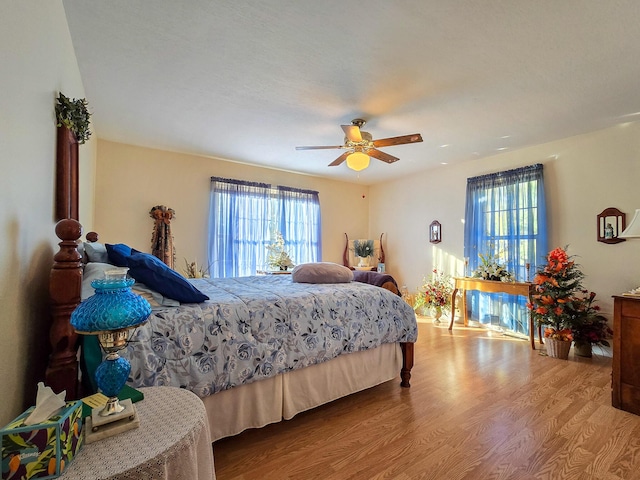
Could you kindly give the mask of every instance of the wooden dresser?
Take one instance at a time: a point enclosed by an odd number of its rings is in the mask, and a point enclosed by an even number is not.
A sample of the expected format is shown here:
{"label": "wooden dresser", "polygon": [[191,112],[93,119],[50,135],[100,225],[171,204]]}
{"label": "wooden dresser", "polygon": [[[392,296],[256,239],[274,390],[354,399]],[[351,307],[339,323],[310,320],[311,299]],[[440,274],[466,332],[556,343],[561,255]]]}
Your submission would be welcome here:
{"label": "wooden dresser", "polygon": [[640,297],[634,296],[614,296],[613,352],[612,373],[612,405],[617,408],[640,415]]}

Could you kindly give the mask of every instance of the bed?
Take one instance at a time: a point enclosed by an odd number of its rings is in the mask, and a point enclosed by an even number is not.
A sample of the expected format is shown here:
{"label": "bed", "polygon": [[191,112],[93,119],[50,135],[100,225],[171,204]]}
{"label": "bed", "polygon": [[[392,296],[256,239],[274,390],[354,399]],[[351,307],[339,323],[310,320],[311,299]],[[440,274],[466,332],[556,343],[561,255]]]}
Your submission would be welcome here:
{"label": "bed", "polygon": [[[362,282],[312,285],[292,282],[290,274],[210,280],[200,279],[189,281],[211,299],[202,303],[156,308],[147,323],[136,331],[134,339],[122,354],[133,364],[129,384],[135,387],[154,385],[171,385],[190,389],[201,397],[207,410],[213,441],[247,430],[294,417],[298,413],[401,376],[401,386],[409,388],[417,328],[413,311],[399,296],[388,290]],[[67,398],[76,398],[82,394],[78,385],[78,337],[69,324],[69,316],[81,299],[83,267],[77,247],[81,232],[80,223],[67,218],[56,225],[56,233],[61,240],[59,252],[55,255],[50,284],[52,315],[50,335],[52,350],[46,376],[47,383],[56,391],[67,389]]]}

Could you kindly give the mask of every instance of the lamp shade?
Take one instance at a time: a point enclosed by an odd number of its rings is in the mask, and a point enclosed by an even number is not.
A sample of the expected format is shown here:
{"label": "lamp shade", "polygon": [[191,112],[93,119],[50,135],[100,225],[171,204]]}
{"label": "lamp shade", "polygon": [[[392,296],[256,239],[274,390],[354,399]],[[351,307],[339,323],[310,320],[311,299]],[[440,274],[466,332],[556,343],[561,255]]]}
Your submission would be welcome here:
{"label": "lamp shade", "polygon": [[634,216],[632,220],[625,230],[617,237],[621,238],[640,238],[640,209],[636,209]]}
{"label": "lamp shade", "polygon": [[84,301],[72,312],[70,323],[79,334],[96,334],[135,327],[145,322],[151,313],[151,306],[144,298],[133,293],[130,288],[133,284],[134,280],[125,276],[128,269],[116,269],[107,272],[105,279],[93,281],[91,285],[95,288],[95,294]]}
{"label": "lamp shade", "polygon": [[368,167],[370,162],[369,156],[364,153],[360,152],[354,152],[348,156],[346,160],[347,166],[351,169],[355,171],[360,171]]}

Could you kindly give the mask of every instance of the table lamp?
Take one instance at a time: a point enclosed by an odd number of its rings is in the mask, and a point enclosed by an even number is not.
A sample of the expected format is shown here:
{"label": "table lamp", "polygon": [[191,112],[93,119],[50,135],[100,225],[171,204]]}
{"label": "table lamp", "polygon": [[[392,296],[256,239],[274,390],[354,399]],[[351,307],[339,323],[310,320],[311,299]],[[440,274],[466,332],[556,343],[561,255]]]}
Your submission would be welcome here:
{"label": "table lamp", "polygon": [[130,288],[135,281],[127,276],[128,268],[114,268],[105,272],[105,278],[101,280],[94,280],[91,284],[96,293],[84,301],[72,312],[70,322],[77,333],[85,335],[97,335],[100,344],[107,356],[95,371],[96,383],[99,389],[108,399],[104,408],[94,408],[91,416],[87,420],[87,443],[91,441],[89,432],[94,432],[95,440],[139,426],[139,421],[130,398],[120,402],[117,395],[125,384],[131,369],[130,361],[118,355],[118,351],[125,348],[134,329],[145,322],[151,313],[150,304],[142,297],[133,293]]}
{"label": "table lamp", "polygon": [[640,209],[636,209],[635,214],[631,222],[623,232],[618,235],[619,238],[635,238],[640,237]]}

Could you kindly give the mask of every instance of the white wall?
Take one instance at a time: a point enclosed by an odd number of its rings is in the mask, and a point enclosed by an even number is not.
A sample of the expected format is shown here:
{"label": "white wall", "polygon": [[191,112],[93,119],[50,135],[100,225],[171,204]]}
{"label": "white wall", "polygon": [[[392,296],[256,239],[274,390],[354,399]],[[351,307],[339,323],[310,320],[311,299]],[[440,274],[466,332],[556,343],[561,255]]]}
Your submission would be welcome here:
{"label": "white wall", "polygon": [[[58,241],[54,233],[54,176],[56,137],[54,105],[59,91],[76,99],[85,96],[61,0],[5,0],[0,8],[0,92],[0,161],[2,168],[0,179],[0,236],[0,303],[2,307],[0,318],[0,384],[2,388],[2,401],[0,405],[0,425],[5,424],[34,402],[37,380],[43,380],[48,350],[48,282],[54,249]],[[81,191],[81,221],[91,224],[93,212],[91,193],[96,146],[91,142],[80,147],[81,172],[83,187]]]}
{"label": "white wall", "polygon": [[203,263],[207,260],[206,250],[210,184],[210,176],[240,179],[315,190],[319,192],[322,218],[323,260],[342,263],[346,232],[350,238],[361,238],[367,235],[369,206],[368,187],[276,170],[250,166],[217,159],[152,149],[99,140],[96,191],[95,227],[103,243],[125,243],[141,251],[150,252],[153,222],[148,213],[154,205],[163,205],[175,209],[176,215],[171,224],[176,252],[176,270],[182,271],[186,259]]}
{"label": "white wall", "polygon": [[[640,240],[632,239],[613,245],[597,242],[596,217],[604,208],[615,207],[626,213],[629,223],[636,208],[640,208],[640,189],[636,186],[640,179],[640,121],[592,133],[490,157],[442,167],[392,182],[372,186],[370,190],[370,236],[382,231],[387,232],[388,242],[387,268],[413,292],[435,266],[453,275],[463,274],[463,223],[465,204],[466,178],[537,163],[544,164],[549,233],[549,249],[567,245],[586,275],[585,286],[596,293],[606,316],[612,315],[612,296],[640,285]],[[442,242],[434,245],[428,242],[428,226],[434,219],[442,223]]]}

